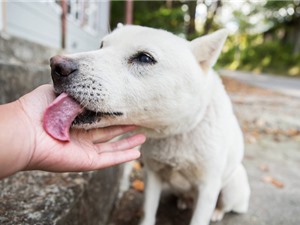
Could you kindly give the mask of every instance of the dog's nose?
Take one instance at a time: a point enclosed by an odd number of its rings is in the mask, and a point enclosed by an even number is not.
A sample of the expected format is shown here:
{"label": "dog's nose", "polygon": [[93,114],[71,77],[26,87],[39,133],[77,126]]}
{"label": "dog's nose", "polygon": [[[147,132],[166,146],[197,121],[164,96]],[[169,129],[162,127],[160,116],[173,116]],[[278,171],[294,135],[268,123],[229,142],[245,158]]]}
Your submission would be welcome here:
{"label": "dog's nose", "polygon": [[66,77],[72,74],[78,70],[78,64],[73,60],[67,57],[58,55],[53,57],[50,60],[51,73],[53,80],[59,79],[65,77]]}

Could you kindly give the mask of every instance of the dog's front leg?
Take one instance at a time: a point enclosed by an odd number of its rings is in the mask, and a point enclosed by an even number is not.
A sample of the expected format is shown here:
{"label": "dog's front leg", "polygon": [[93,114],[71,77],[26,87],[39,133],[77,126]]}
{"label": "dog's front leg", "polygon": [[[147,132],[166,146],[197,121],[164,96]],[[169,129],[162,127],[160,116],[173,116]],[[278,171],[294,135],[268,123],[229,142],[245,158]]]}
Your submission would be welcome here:
{"label": "dog's front leg", "polygon": [[162,189],[162,183],[157,175],[153,172],[149,170],[147,170],[146,179],[146,184],[144,194],[144,203],[143,207],[144,215],[140,224],[141,225],[153,225],[155,224],[157,208],[158,208],[160,196]]}
{"label": "dog's front leg", "polygon": [[198,187],[198,195],[196,203],[196,205],[190,225],[208,225],[210,221],[211,217],[216,206],[217,199],[221,189],[221,178],[218,176],[209,175],[211,176],[206,177],[203,181]]}

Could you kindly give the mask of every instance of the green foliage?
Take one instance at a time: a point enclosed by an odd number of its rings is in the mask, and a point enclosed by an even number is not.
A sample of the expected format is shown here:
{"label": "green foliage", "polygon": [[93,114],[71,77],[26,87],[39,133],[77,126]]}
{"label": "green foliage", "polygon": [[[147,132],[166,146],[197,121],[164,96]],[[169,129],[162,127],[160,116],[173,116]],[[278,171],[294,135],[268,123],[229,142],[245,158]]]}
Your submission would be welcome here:
{"label": "green foliage", "polygon": [[110,23],[111,29],[114,29],[117,25],[119,23],[124,23],[125,13],[125,1],[111,1],[111,14],[110,19],[111,19]]}
{"label": "green foliage", "polygon": [[264,7],[273,11],[276,11],[280,9],[281,8],[287,7],[287,6],[291,5],[295,5],[297,1],[293,0],[276,1],[272,0],[268,0],[265,5]]}
{"label": "green foliage", "polygon": [[[147,26],[167,30],[176,34],[185,33],[184,14],[181,8],[182,3],[178,2],[177,1],[173,2],[172,8],[168,8],[165,1],[134,1],[134,5],[133,24]],[[124,22],[125,10],[125,1],[111,1],[111,26],[114,27],[120,22]]]}
{"label": "green foliage", "polygon": [[166,6],[162,6],[150,13],[146,14],[144,12],[140,11],[136,13],[135,14],[135,24],[139,25],[150,26],[156,28],[164,29],[177,34],[181,33],[185,33],[184,32],[183,13],[181,9],[181,8],[170,9],[165,7]]}
{"label": "green foliage", "polygon": [[218,62],[218,67],[224,67],[230,69],[246,70],[250,71],[277,74],[296,76],[300,76],[300,54],[293,55],[292,46],[288,45],[282,45],[282,43],[278,41],[272,41],[264,42],[262,35],[254,35],[250,36],[246,35],[242,35],[239,37],[230,37],[225,47],[225,50],[220,58]]}
{"label": "green foliage", "polygon": [[[249,12],[245,15],[242,10],[237,10],[233,12],[236,21],[239,25],[239,29],[237,33],[234,37],[229,38],[223,56],[220,58],[218,66],[226,67],[232,69],[236,69],[277,74],[285,75],[300,76],[300,28],[299,24],[300,14],[300,1],[291,0],[283,1],[277,1],[267,0],[265,4],[260,2],[254,3],[247,1],[243,3],[251,7]],[[262,19],[256,23],[250,22],[254,17]],[[257,32],[259,29],[254,28],[260,28],[261,33]]]}

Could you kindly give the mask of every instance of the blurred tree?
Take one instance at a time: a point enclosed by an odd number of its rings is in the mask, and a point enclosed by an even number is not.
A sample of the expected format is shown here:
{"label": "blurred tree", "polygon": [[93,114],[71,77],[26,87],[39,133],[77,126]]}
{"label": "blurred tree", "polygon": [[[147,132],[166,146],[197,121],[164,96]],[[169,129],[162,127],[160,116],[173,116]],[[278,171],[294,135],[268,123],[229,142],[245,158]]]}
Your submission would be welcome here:
{"label": "blurred tree", "polygon": [[267,17],[273,24],[270,30],[268,30],[265,34],[266,39],[270,34],[274,40],[277,36],[282,37],[281,41],[283,44],[287,43],[293,45],[293,53],[300,53],[300,1],[298,0],[276,1],[272,1],[268,0],[265,7],[268,12]]}
{"label": "blurred tree", "polygon": [[288,44],[293,46],[293,53],[300,53],[300,0],[294,0],[278,1],[268,0],[256,3],[254,3],[250,0],[246,0],[241,7],[242,8],[246,5],[248,6],[249,12],[246,14],[239,9],[233,12],[235,18],[239,25],[239,33],[263,33],[265,41],[279,41],[283,44]]}
{"label": "blurred tree", "polygon": [[195,24],[196,9],[198,2],[196,1],[189,1],[187,2],[189,18],[188,23],[187,34],[188,36],[192,36],[196,33]]}
{"label": "blurred tree", "polygon": [[111,29],[112,29],[116,28],[118,23],[125,23],[125,1],[111,1],[110,24]]}
{"label": "blurred tree", "polygon": [[300,76],[300,0],[274,1],[270,0],[258,1],[247,0],[237,5],[230,4],[230,2],[224,2],[225,6],[231,8],[233,16],[230,21],[237,25],[238,29],[234,36],[230,37],[227,42],[223,56],[219,61],[219,65],[232,69],[238,69],[254,71],[259,73],[262,72],[287,75]]}
{"label": "blurred tree", "polygon": [[[153,27],[156,28],[165,29],[171,32],[178,34],[185,34],[185,26],[184,17],[185,13],[182,9],[183,2],[177,1],[169,1],[134,1],[133,24]],[[124,20],[125,13],[124,8],[125,6],[124,1],[111,1],[111,27],[116,27],[117,23],[125,21]]]}
{"label": "blurred tree", "polygon": [[216,16],[218,11],[222,6],[222,2],[221,0],[217,0],[215,1],[210,3],[209,1],[203,1],[206,3],[208,12],[207,15],[206,21],[204,25],[204,34],[208,34],[211,30],[214,22],[215,22],[215,16]]}

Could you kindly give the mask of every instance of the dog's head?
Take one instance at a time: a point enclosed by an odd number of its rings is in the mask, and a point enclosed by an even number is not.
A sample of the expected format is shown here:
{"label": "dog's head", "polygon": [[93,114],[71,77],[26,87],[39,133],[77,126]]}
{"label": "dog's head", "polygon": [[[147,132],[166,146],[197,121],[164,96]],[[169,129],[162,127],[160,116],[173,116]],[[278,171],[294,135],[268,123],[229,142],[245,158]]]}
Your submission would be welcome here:
{"label": "dog's head", "polygon": [[149,129],[168,133],[178,133],[191,126],[195,118],[205,109],[208,89],[209,71],[217,58],[227,35],[226,31],[222,30],[207,36],[201,37],[189,42],[166,31],[137,26],[126,26],[117,29],[102,39],[100,50],[63,56],[56,56],[51,58],[52,76],[56,93],[64,92],[75,99],[86,111],[77,117],[72,124],[77,127],[90,128],[121,124],[134,124]]}

